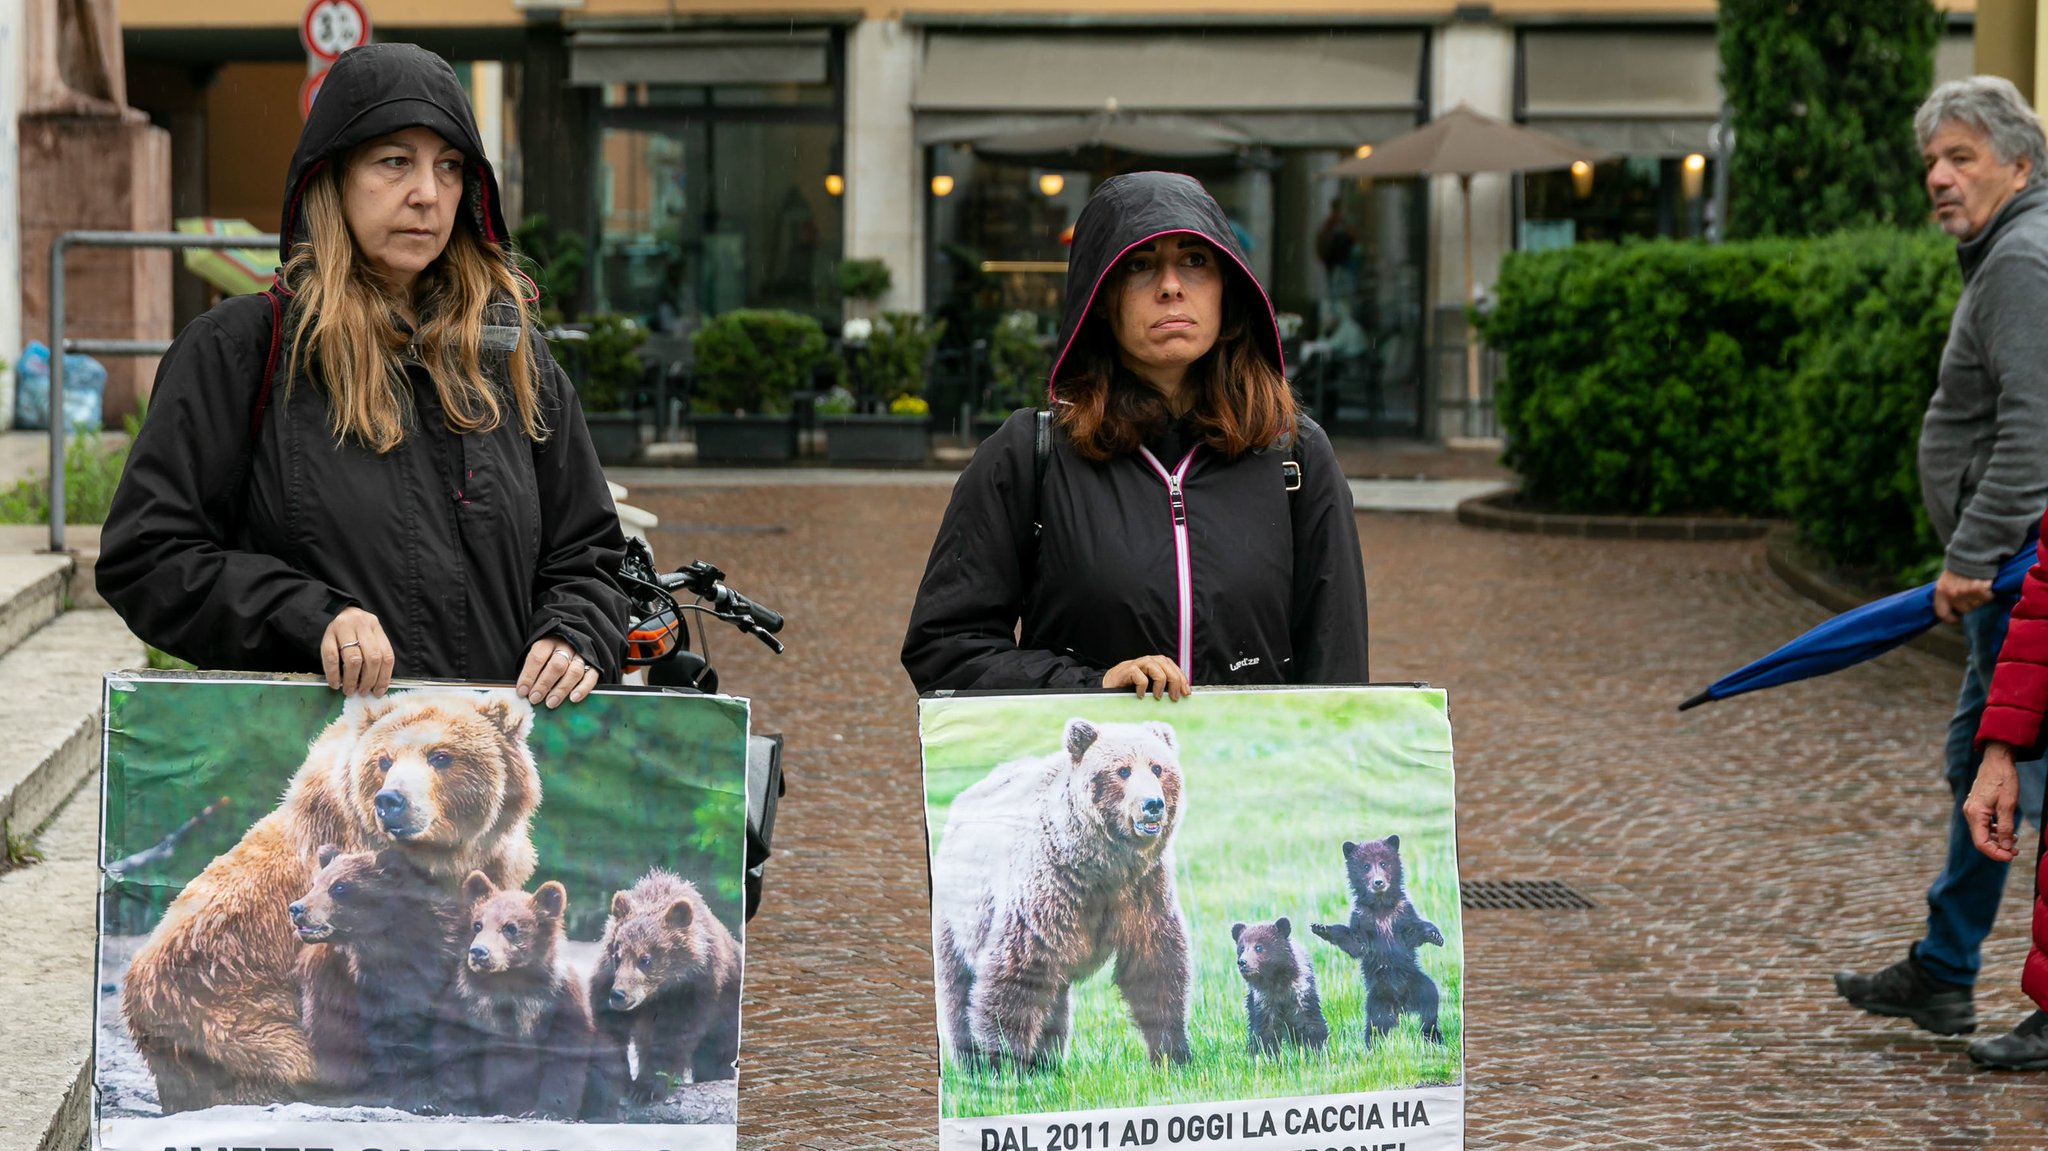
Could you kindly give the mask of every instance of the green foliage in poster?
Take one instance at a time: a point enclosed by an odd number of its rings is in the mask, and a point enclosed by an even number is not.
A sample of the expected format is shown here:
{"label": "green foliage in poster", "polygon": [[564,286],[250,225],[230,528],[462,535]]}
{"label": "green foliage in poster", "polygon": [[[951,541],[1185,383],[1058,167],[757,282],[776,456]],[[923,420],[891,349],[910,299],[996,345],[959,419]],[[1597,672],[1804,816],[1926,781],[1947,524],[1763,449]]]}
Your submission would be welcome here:
{"label": "green foliage in poster", "polygon": [[[601,933],[611,894],[658,865],[696,883],[718,918],[738,928],[745,819],[743,720],[738,704],[600,692],[578,705],[536,710],[529,740],[544,794],[531,829],[539,863],[528,889],[550,878],[562,881],[571,894],[567,925],[571,939],[593,940]],[[138,935],[152,927],[172,898],[216,856],[232,848],[251,825],[275,808],[311,742],[340,711],[341,698],[323,687],[263,684],[201,685],[137,678],[136,689],[110,692],[106,859],[116,861],[151,848],[195,816],[212,809],[166,856],[127,870],[109,889],[108,931]]]}
{"label": "green foliage in poster", "polygon": [[1923,219],[1927,210],[1912,116],[1932,86],[1934,52],[1945,18],[1929,0],[1721,0],[1719,26],[1722,84],[1732,106],[1736,142],[1729,174],[1732,191],[1731,236],[1813,236],[1844,228],[1905,224]]}

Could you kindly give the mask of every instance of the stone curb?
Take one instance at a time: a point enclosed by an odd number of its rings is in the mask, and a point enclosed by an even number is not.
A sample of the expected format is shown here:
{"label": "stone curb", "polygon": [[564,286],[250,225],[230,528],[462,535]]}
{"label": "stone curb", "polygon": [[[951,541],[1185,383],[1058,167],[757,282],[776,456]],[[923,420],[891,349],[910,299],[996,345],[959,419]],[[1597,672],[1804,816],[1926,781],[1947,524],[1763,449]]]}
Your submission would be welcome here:
{"label": "stone curb", "polygon": [[1517,489],[1462,501],[1455,512],[1460,524],[1482,529],[1545,535],[1587,538],[1698,541],[1749,539],[1763,536],[1780,520],[1709,517],[1648,517],[1544,513],[1520,510],[1505,505],[1518,493]]}
{"label": "stone curb", "polygon": [[[1767,535],[1765,541],[1766,562],[1771,571],[1802,596],[1837,614],[1869,602],[1869,596],[1834,580],[1809,564],[1798,542],[1796,530],[1789,524],[1780,524]],[[1960,665],[1967,660],[1967,642],[1958,626],[1938,623],[1934,628],[1908,641],[1907,645]]]}

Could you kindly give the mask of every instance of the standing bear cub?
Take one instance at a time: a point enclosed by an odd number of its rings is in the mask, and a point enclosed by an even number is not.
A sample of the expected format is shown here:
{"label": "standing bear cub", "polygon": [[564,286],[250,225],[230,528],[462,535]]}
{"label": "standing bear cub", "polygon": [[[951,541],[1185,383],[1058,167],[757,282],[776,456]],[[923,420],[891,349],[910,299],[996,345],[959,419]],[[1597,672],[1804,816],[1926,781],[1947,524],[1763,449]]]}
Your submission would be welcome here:
{"label": "standing bear cub", "polygon": [[1237,969],[1248,985],[1245,1002],[1248,1028],[1247,1052],[1253,1056],[1277,1054],[1283,1043],[1320,1051],[1326,1045],[1328,1030],[1321,1008],[1311,961],[1303,944],[1291,937],[1291,922],[1286,916],[1269,923],[1232,925],[1231,934],[1237,948]]}
{"label": "standing bear cub", "polygon": [[1439,991],[1417,962],[1416,951],[1422,943],[1444,946],[1444,936],[1436,925],[1421,918],[1405,892],[1399,837],[1391,834],[1382,841],[1345,842],[1342,849],[1354,901],[1348,925],[1312,924],[1311,931],[1358,960],[1367,991],[1367,1046],[1379,1035],[1394,1028],[1403,1014],[1419,1015],[1422,1037],[1432,1042],[1443,1042],[1438,1027]]}
{"label": "standing bear cub", "polygon": [[617,1101],[587,1093],[595,1048],[593,1026],[581,983],[563,973],[556,960],[568,894],[559,881],[544,882],[530,895],[517,889],[501,889],[480,871],[471,873],[463,886],[470,908],[470,941],[439,1019],[434,1046],[441,1094],[450,1110],[465,1114],[562,1119],[608,1118]]}
{"label": "standing bear cub", "polygon": [[1099,726],[1077,717],[1066,724],[1062,750],[1001,765],[954,800],[933,866],[934,942],[942,1035],[954,1057],[968,1063],[1044,1068],[1063,1057],[1071,1022],[1070,987],[1115,958],[1113,977],[1153,1060],[1188,1061],[1187,1014],[1191,972],[1186,921],[1175,892],[1170,841],[1183,809],[1182,779],[1174,730],[1163,723]]}
{"label": "standing bear cub", "polygon": [[[687,1073],[694,1083],[736,1077],[742,965],[741,948],[725,925],[712,915],[695,885],[663,869],[653,869],[628,890],[614,893],[599,960],[591,976],[590,997],[602,1041],[599,1054],[606,1093],[615,1096],[623,1090],[634,1103],[647,1104],[667,1094]],[[637,1057],[637,1075],[631,1075],[627,1057],[629,1046]]]}

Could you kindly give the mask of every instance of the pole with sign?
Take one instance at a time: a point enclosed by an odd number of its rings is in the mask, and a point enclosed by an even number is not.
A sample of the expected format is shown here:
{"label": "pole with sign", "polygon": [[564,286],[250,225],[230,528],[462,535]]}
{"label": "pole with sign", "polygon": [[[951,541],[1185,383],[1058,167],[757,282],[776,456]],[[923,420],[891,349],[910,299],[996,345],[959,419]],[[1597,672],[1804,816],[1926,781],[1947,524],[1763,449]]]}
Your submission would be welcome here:
{"label": "pole with sign", "polygon": [[369,43],[371,36],[371,20],[362,0],[309,0],[300,25],[300,37],[308,58],[308,77],[301,89],[299,103],[302,119],[307,117],[329,66],[345,51]]}

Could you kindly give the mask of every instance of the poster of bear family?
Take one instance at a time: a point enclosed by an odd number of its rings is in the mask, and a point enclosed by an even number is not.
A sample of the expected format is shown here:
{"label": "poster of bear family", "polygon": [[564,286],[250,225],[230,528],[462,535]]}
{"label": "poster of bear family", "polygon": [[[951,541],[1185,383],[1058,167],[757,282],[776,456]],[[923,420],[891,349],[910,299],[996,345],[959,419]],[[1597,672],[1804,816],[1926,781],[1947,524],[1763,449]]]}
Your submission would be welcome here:
{"label": "poster of bear family", "polygon": [[315,681],[128,672],[107,679],[98,1004],[95,1033],[94,1148],[121,1151],[203,1146],[296,1148],[523,1147],[730,1151],[736,1138],[748,706],[740,699],[612,689],[556,710],[533,707],[511,690],[422,685],[346,700]]}
{"label": "poster of bear family", "polygon": [[1338,689],[1202,690],[1177,703],[1106,694],[927,697],[919,705],[933,882],[933,939],[939,1043],[941,1151],[1086,1151],[1195,1145],[1251,1151],[1449,1151],[1463,1146],[1462,937],[1455,846],[1450,728],[1443,691],[1412,687]]}

